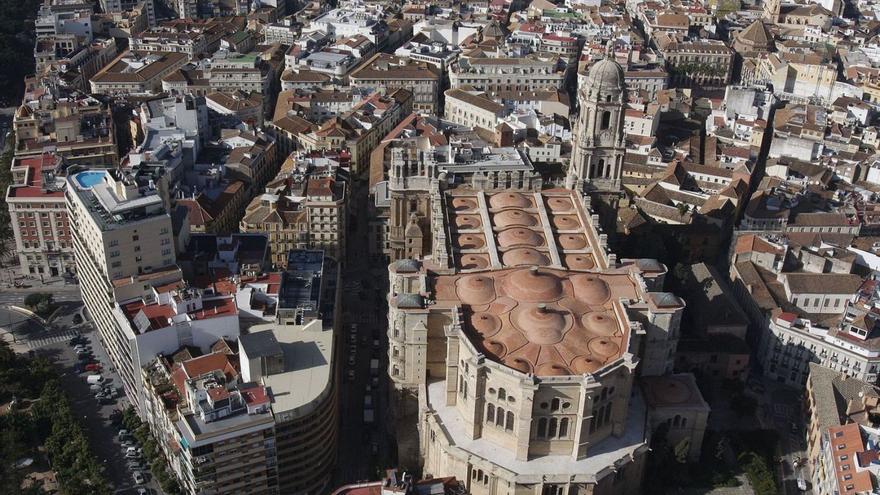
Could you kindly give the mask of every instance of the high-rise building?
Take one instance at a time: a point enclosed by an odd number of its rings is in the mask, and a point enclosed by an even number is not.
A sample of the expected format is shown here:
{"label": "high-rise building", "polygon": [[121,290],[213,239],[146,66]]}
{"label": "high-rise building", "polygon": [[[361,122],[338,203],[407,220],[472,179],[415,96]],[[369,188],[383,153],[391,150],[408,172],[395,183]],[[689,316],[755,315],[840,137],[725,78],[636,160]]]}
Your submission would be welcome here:
{"label": "high-rise building", "polygon": [[569,171],[569,185],[578,189],[583,185],[592,190],[614,192],[619,191],[625,151],[624,110],[626,88],[623,68],[615,61],[610,58],[605,58],[592,66],[578,91],[579,113],[574,129],[575,141]]}
{"label": "high-rise building", "polygon": [[128,396],[137,404],[140,391],[135,386],[140,374],[126,327],[129,323],[114,311],[116,286],[137,277],[162,279],[169,269],[176,272],[172,222],[165,201],[153,184],[140,185],[130,176],[118,170],[87,170],[68,175],[65,195],[82,297],[89,314],[94,321],[107,352],[122,377]]}

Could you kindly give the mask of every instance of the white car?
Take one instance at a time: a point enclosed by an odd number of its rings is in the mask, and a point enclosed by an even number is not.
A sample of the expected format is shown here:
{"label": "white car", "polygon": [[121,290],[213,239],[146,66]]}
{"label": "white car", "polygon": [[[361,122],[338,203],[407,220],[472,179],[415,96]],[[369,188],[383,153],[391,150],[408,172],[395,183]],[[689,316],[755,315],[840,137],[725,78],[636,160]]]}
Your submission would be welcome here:
{"label": "white car", "polygon": [[132,474],[135,483],[139,485],[146,483],[146,479],[141,471],[134,471]]}

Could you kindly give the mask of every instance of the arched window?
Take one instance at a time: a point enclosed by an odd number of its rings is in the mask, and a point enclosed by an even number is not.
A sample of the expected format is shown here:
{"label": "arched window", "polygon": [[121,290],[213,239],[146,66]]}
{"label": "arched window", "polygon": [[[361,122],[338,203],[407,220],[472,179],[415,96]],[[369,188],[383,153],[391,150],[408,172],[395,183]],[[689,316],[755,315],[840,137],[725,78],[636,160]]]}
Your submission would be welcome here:
{"label": "arched window", "polygon": [[612,100],[612,94],[611,96],[610,94],[606,96],[606,102],[609,102],[609,104]]}
{"label": "arched window", "polygon": [[562,418],[559,425],[559,437],[562,438],[566,438],[567,436],[567,432],[569,423],[569,419],[567,418]]}
{"label": "arched window", "polygon": [[687,423],[687,419],[683,417],[681,421],[681,427],[684,428],[685,428]]}
{"label": "arched window", "polygon": [[555,438],[557,434],[558,422],[556,418],[551,418],[549,424],[548,437],[553,438]]}
{"label": "arched window", "polygon": [[558,398],[554,398],[551,402],[551,411],[555,412],[559,410],[560,406],[560,401]]}
{"label": "arched window", "polygon": [[506,392],[504,388],[499,388],[498,391],[498,398],[499,400],[503,400],[506,399]]}
{"label": "arched window", "polygon": [[513,412],[507,410],[506,414],[505,429],[509,431],[512,431],[514,427],[514,416]]}
{"label": "arched window", "polygon": [[496,413],[495,422],[496,426],[503,426],[504,424],[504,409],[500,407],[498,407],[496,411]]}
{"label": "arched window", "polygon": [[681,425],[681,417],[680,415],[676,415],[674,418],[673,422],[673,426],[676,427],[680,427]]}
{"label": "arched window", "polygon": [[489,422],[493,422],[494,420],[495,412],[495,408],[493,404],[489,404],[487,405],[486,416],[486,421]]}
{"label": "arched window", "polygon": [[542,438],[546,437],[547,431],[547,418],[542,417],[538,421],[538,427],[537,436],[538,438]]}
{"label": "arched window", "polygon": [[601,124],[600,129],[604,130],[609,128],[610,126],[611,111],[604,111],[602,114]]}

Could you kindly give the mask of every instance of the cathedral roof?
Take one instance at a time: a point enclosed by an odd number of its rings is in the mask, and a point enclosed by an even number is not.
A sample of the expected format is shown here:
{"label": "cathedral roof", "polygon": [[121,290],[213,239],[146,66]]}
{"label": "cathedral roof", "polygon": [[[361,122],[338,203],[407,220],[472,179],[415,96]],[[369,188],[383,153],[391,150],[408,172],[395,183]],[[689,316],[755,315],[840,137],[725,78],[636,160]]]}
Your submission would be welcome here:
{"label": "cathedral roof", "polygon": [[607,89],[614,89],[621,90],[625,89],[625,75],[623,69],[619,63],[609,58],[604,58],[592,66],[589,70],[587,78],[587,86],[591,88],[595,88],[601,91]]}

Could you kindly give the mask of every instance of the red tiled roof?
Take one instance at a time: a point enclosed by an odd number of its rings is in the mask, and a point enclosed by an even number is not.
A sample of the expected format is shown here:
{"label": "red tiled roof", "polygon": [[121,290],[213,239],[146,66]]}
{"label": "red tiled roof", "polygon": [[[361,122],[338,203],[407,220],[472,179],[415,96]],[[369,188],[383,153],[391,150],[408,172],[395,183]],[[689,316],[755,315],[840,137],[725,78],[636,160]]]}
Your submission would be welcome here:
{"label": "red tiled roof", "polygon": [[47,153],[43,154],[16,160],[12,165],[12,169],[17,169],[26,168],[24,184],[20,185],[13,184],[8,193],[10,198],[35,198],[39,197],[46,198],[63,198],[63,191],[44,191],[42,182],[43,178],[42,173],[43,170],[54,170],[57,162],[57,158],[55,154]]}

